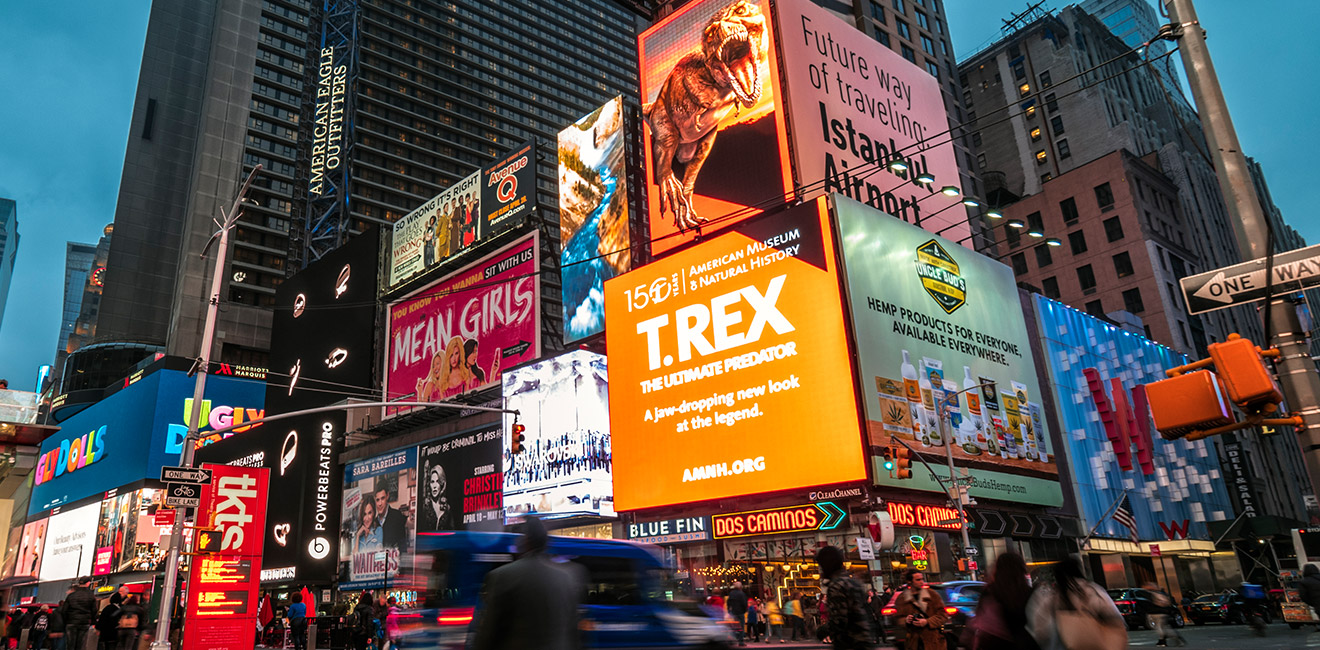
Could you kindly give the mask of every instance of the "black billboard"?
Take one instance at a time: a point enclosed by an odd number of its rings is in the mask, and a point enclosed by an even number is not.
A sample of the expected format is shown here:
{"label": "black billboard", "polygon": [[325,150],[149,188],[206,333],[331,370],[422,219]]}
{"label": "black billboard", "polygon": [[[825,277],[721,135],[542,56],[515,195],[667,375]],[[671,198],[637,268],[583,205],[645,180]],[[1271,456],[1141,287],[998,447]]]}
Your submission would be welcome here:
{"label": "black billboard", "polygon": [[[267,416],[334,404],[353,397],[371,397],[378,284],[379,233],[374,229],[358,236],[288,278],[277,288],[271,338],[270,369],[267,381],[266,410]],[[235,436],[197,450],[198,462],[254,464],[272,469],[262,573],[264,582],[328,583],[336,577],[339,507],[343,482],[337,466],[347,420],[345,411],[300,416],[267,424],[260,436]]]}

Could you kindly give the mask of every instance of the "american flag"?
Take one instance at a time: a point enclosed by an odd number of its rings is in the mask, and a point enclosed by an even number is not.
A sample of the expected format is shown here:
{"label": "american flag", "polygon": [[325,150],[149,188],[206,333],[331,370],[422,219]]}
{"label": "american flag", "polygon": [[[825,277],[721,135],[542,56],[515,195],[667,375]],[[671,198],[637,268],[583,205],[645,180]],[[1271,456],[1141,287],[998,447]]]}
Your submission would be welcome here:
{"label": "american flag", "polygon": [[1129,508],[1128,495],[1125,493],[1119,501],[1112,515],[1114,520],[1118,523],[1129,529],[1129,537],[1133,543],[1138,543],[1137,525],[1134,517]]}

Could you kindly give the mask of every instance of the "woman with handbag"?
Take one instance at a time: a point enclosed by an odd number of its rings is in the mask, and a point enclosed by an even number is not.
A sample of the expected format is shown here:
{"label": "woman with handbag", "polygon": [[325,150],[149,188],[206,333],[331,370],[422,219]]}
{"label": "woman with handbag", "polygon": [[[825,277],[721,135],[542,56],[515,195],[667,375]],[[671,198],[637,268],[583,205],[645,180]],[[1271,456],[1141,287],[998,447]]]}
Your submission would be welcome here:
{"label": "woman with handbag", "polygon": [[966,633],[971,633],[971,641],[967,644],[974,650],[1039,650],[1035,640],[1027,631],[1027,604],[1032,594],[1032,589],[1028,581],[1026,565],[1021,555],[1011,552],[1000,554],[995,563],[990,581],[978,603],[975,615],[970,621]]}
{"label": "woman with handbag", "polygon": [[1054,567],[1054,579],[1036,590],[1027,605],[1028,629],[1043,650],[1124,650],[1127,646],[1127,627],[1116,606],[1104,589],[1084,577],[1079,559],[1068,555]]}

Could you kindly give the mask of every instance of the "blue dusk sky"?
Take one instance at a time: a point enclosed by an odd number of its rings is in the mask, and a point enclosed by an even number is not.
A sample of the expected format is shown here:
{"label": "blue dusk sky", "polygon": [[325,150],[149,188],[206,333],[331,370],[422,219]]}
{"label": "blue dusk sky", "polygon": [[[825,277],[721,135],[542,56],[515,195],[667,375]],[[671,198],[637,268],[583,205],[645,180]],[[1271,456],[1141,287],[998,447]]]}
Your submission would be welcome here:
{"label": "blue dusk sky", "polygon": [[[13,2],[5,7],[0,25],[0,124],[0,196],[16,200],[21,240],[16,269],[0,334],[0,373],[15,389],[33,390],[39,365],[53,363],[61,315],[65,248],[67,240],[96,244],[105,224],[112,222],[150,4],[148,0],[121,0],[110,3]],[[1311,113],[1320,98],[1320,87],[1292,75],[1313,68],[1320,55],[1310,28],[1320,22],[1320,2],[1309,0],[1276,0],[1258,10],[1237,2],[1201,0],[1197,5],[1244,151],[1263,163],[1277,206],[1310,243],[1320,241],[1320,220],[1312,215],[1302,193],[1312,182],[1309,152],[1320,148],[1320,129]],[[1003,19],[1030,6],[1025,0],[945,0],[955,49],[961,58],[999,38]]]}

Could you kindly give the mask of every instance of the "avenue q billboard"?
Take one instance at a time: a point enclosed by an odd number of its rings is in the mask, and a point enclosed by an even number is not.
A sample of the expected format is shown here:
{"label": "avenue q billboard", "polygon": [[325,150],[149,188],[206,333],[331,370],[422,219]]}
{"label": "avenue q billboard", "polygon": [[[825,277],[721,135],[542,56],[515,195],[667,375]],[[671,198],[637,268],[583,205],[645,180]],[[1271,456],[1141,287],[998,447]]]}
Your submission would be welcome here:
{"label": "avenue q billboard", "polygon": [[896,446],[895,436],[914,449],[943,457],[950,445],[956,465],[972,470],[971,496],[1054,506],[1062,505],[1056,455],[1044,423],[1043,400],[1013,273],[1007,266],[839,195],[831,195],[838,225],[858,355],[876,484],[934,491],[944,491],[927,472],[916,471],[910,479],[895,479],[882,469],[882,449]]}
{"label": "avenue q billboard", "polygon": [[740,226],[735,230],[604,283],[611,379],[609,394],[616,506],[622,511],[866,479],[866,473],[833,244],[822,198]]}
{"label": "avenue q billboard", "polygon": [[536,158],[535,142],[528,142],[501,160],[458,181],[396,222],[390,239],[387,289],[397,287],[413,277],[424,273],[477,246],[482,242],[526,222],[535,204]]}
{"label": "avenue q billboard", "polygon": [[[647,191],[652,253],[658,255],[693,240],[697,233],[728,227],[796,194],[806,199],[837,191],[932,232],[943,230],[956,241],[970,234],[963,209],[953,209],[927,221],[929,216],[959,200],[939,193],[941,186],[961,186],[939,79],[809,0],[775,0],[772,12],[770,0],[695,0],[639,35],[640,93],[646,123]],[[907,160],[910,170],[896,173],[886,167],[894,155]],[[929,186],[915,182],[916,175],[929,172],[936,178]]]}

